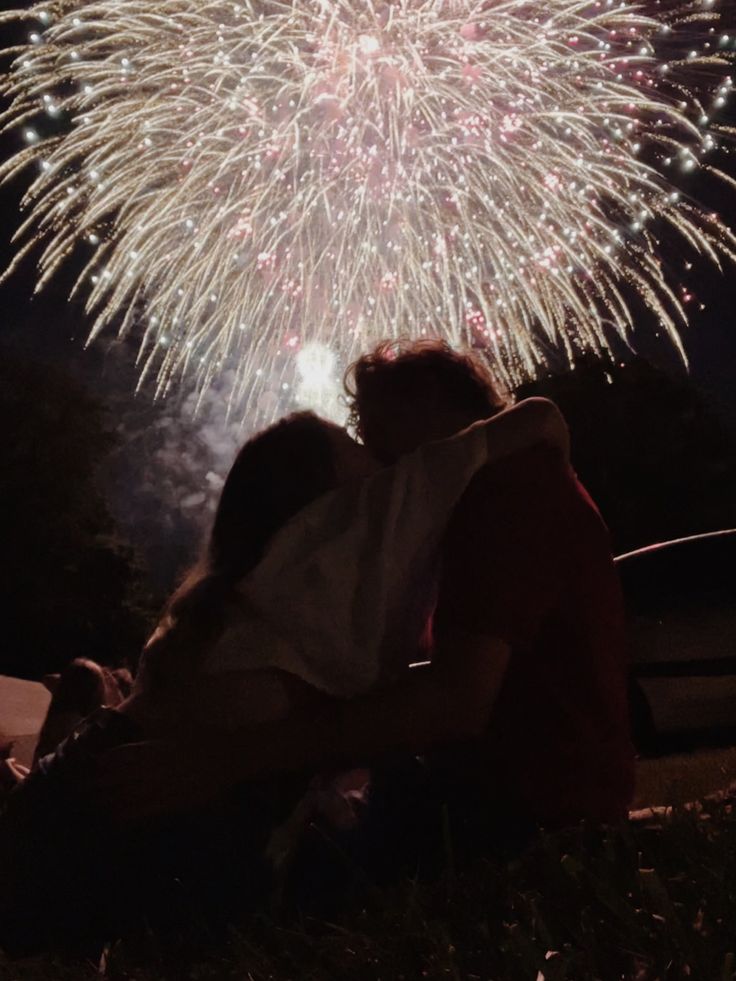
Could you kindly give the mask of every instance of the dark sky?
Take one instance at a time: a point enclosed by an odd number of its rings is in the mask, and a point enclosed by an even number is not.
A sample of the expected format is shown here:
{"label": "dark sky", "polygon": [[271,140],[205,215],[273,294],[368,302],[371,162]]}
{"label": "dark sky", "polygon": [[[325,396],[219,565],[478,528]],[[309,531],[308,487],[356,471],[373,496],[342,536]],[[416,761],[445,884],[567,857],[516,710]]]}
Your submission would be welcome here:
{"label": "dark sky", "polygon": [[[190,414],[178,404],[188,393],[154,406],[145,393],[135,398],[134,343],[118,343],[111,332],[84,350],[89,323],[80,304],[66,302],[74,277],[74,263],[40,296],[31,298],[35,272],[33,259],[26,261],[11,281],[0,287],[0,353],[9,348],[24,352],[29,360],[47,362],[79,381],[102,401],[121,447],[105,473],[105,492],[118,521],[145,557],[150,573],[161,588],[167,588],[176,569],[188,561],[203,533],[222,478],[244,433],[222,419],[222,401],[214,392],[208,409],[192,423]],[[684,336],[693,381],[710,395],[736,427],[736,268],[729,269],[722,275],[701,262],[686,274],[683,255],[663,242],[662,255],[670,267],[673,284],[685,283],[693,294],[691,325]],[[10,238],[19,221],[19,202],[25,181],[0,189],[0,269],[12,258]],[[699,179],[688,178],[687,188],[736,227],[736,190],[729,191]],[[669,344],[655,337],[650,322],[644,317],[633,341],[637,351],[652,361],[683,371]],[[19,146],[19,137],[12,134],[0,138],[0,158],[4,159]],[[714,162],[736,178],[736,157],[722,152]],[[732,29],[736,34],[736,4],[732,4]],[[0,44],[9,40],[0,30]]]}
{"label": "dark sky", "polygon": [[[43,296],[31,300],[34,272],[33,261],[25,263],[13,280],[0,288],[1,342],[19,346],[32,356],[66,366],[99,390],[96,379],[103,379],[101,388],[119,383],[133,385],[134,373],[128,364],[130,358],[122,355],[118,345],[112,345],[113,354],[106,354],[111,341],[103,341],[87,351],[82,350],[88,324],[80,306],[68,304],[65,298],[72,281],[72,272],[53,283]],[[693,293],[691,326],[684,335],[693,379],[714,395],[736,420],[736,332],[733,312],[736,307],[736,270],[731,268],[721,275],[705,266],[696,264],[689,273],[685,273],[683,258],[675,253],[669,254],[665,243],[663,252],[672,268],[672,282],[685,282]],[[12,254],[9,239],[18,220],[18,202],[23,182],[0,190],[0,207],[3,219],[0,228],[0,264],[3,268]],[[687,188],[727,218],[736,229],[736,191],[710,186],[705,182],[690,179]],[[668,345],[655,339],[648,323],[644,321],[634,340],[638,351],[657,362],[677,364]],[[720,153],[717,163],[736,178],[736,156]],[[10,135],[0,140],[0,156],[5,157],[17,143],[17,137]],[[725,15],[733,18],[736,27],[736,10]],[[0,39],[7,43],[7,32]]]}

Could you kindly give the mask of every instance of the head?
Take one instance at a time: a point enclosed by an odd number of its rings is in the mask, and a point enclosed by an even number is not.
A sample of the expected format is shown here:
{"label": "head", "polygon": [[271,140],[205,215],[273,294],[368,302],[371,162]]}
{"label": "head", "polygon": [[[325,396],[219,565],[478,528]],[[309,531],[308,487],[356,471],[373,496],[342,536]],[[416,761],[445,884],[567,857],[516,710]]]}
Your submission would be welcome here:
{"label": "head", "polygon": [[372,467],[369,453],[355,442],[342,428],[309,412],[301,412],[289,416],[249,440],[239,452],[225,482],[217,509],[208,549],[208,563],[211,569],[237,580],[258,563],[273,535],[295,515],[314,500],[345,482],[365,475]]}
{"label": "head", "polygon": [[162,619],[147,648],[164,640],[176,623],[187,624],[187,634],[203,644],[221,624],[222,604],[233,586],[259,563],[274,535],[303,508],[340,485],[367,475],[377,466],[368,451],[353,440],[344,429],[309,412],[300,412],[287,417],[250,439],[239,452],[227,476],[220,498],[207,548],[168,603]]}
{"label": "head", "polygon": [[52,695],[34,755],[35,761],[54,750],[76,727],[82,720],[104,705],[114,707],[120,704],[127,695],[119,683],[121,678],[130,678],[129,672],[122,670],[114,672],[89,659],[77,657],[59,673],[44,676],[43,683]]}
{"label": "head", "polygon": [[488,418],[510,405],[510,401],[481,360],[472,354],[456,352],[444,341],[386,341],[351,365],[346,380],[346,387],[351,405],[351,421],[365,444],[377,458],[389,462],[431,440],[446,438],[481,419]]}

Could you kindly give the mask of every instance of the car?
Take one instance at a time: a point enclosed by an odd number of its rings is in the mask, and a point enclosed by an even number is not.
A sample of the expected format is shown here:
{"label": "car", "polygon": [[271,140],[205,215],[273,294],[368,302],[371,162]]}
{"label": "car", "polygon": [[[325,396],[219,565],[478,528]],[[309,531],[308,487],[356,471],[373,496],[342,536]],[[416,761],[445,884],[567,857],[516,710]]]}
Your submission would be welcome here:
{"label": "car", "polygon": [[736,745],[736,528],[656,544],[616,557],[629,617],[631,650],[630,689],[634,741],[641,756],[654,755],[693,749],[705,745]]}

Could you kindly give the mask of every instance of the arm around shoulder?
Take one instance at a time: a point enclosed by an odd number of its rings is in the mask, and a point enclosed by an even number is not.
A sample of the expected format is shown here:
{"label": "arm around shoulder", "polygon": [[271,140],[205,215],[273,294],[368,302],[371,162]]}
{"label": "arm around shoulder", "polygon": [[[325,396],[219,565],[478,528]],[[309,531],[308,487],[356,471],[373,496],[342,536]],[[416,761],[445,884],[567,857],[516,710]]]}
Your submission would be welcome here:
{"label": "arm around shoulder", "polygon": [[377,692],[349,700],[328,700],[306,711],[299,711],[284,721],[233,734],[228,747],[229,764],[236,779],[249,779],[276,773],[320,768],[328,766],[358,765],[396,753],[426,751],[436,746],[479,736],[486,728],[507,668],[510,650],[505,642],[469,633],[459,633],[439,648],[433,664],[413,670],[398,683]]}
{"label": "arm around shoulder", "polygon": [[566,422],[558,407],[549,399],[538,397],[532,397],[524,400],[484,422],[487,442],[488,461],[493,462],[535,446],[546,445],[558,450],[568,462],[570,457],[570,437]]}

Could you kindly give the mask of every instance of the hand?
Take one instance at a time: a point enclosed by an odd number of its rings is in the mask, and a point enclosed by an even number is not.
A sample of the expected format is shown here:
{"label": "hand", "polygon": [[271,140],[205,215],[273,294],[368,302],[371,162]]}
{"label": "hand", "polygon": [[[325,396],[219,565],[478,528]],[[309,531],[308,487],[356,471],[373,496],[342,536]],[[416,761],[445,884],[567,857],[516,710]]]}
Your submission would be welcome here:
{"label": "hand", "polygon": [[123,745],[107,751],[98,758],[91,793],[97,804],[121,824],[135,823],[149,819],[190,811],[216,800],[230,785],[222,765],[210,755],[206,755],[198,744],[159,739]]}
{"label": "hand", "polygon": [[0,793],[5,792],[9,792],[29,775],[29,769],[20,763],[13,757],[0,760]]}

